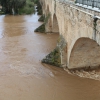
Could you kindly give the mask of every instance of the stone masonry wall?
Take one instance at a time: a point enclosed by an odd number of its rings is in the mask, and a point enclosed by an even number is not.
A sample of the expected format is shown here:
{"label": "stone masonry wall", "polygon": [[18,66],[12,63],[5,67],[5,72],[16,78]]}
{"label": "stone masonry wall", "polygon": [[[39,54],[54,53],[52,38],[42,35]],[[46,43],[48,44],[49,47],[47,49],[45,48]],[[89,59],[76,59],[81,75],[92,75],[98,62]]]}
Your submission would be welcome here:
{"label": "stone masonry wall", "polygon": [[[51,17],[50,16],[51,24],[50,23],[51,28],[50,31],[53,32],[53,28],[58,26],[54,24],[54,20],[58,25],[59,36],[62,36],[66,44],[64,48],[64,49],[59,50],[61,51],[61,58],[62,66],[66,66],[70,69],[72,68],[89,67],[96,67],[100,65],[100,52],[99,54],[100,50],[99,46],[100,44],[100,12],[95,11],[84,8],[80,6],[75,5],[75,3],[73,2],[63,2],[60,0],[42,0],[43,3],[45,1],[46,5],[45,3],[46,7],[45,10],[47,10],[47,5],[49,8],[49,10]],[[54,15],[56,16],[57,22],[55,20]],[[92,51],[89,53],[87,52]],[[89,45],[92,44],[94,45]],[[93,53],[92,55],[90,54]],[[98,50],[98,54],[97,52]],[[80,58],[81,56],[81,60]],[[94,48],[96,49],[93,49]],[[89,59],[91,60],[88,60]]]}

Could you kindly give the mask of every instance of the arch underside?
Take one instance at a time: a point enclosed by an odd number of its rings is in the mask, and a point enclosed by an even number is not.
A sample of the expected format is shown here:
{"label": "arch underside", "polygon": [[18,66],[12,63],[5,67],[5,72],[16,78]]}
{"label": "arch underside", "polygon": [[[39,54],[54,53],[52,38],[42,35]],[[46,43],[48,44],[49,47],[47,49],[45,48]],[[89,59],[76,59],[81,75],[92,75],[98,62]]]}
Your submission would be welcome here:
{"label": "arch underside", "polygon": [[77,40],[71,52],[69,64],[69,68],[82,68],[87,67],[92,68],[99,67],[100,65],[100,46],[96,43],[97,42],[88,38],[81,38]]}

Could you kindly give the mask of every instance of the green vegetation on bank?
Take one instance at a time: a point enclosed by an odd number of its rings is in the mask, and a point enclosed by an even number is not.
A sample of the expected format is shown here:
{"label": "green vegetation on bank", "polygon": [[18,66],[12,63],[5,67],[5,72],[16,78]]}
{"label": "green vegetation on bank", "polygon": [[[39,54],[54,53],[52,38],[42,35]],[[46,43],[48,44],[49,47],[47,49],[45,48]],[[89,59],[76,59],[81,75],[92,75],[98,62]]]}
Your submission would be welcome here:
{"label": "green vegetation on bank", "polygon": [[18,14],[31,14],[35,12],[35,3],[40,2],[37,0],[0,0],[0,3],[2,7],[2,12],[4,12],[6,14],[15,14],[13,15]]}
{"label": "green vegetation on bank", "polygon": [[17,14],[18,13],[18,9],[23,7],[26,3],[26,0],[0,0],[0,3],[2,7],[2,11],[6,14]]}
{"label": "green vegetation on bank", "polygon": [[20,8],[18,13],[21,14],[31,14],[35,12],[35,7],[34,9],[35,5],[34,2],[31,0],[26,0],[26,5],[22,8]]}
{"label": "green vegetation on bank", "polygon": [[3,15],[5,13],[1,11],[0,10],[0,15]]}

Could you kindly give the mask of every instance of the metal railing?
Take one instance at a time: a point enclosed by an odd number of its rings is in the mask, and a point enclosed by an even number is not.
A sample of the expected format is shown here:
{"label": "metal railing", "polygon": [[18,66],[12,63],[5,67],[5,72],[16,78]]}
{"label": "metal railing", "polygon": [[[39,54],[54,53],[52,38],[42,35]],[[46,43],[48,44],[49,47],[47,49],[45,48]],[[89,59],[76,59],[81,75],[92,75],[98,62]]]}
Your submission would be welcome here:
{"label": "metal railing", "polygon": [[95,7],[100,9],[100,0],[76,0],[76,3],[82,4],[83,5],[92,6],[93,9]]}

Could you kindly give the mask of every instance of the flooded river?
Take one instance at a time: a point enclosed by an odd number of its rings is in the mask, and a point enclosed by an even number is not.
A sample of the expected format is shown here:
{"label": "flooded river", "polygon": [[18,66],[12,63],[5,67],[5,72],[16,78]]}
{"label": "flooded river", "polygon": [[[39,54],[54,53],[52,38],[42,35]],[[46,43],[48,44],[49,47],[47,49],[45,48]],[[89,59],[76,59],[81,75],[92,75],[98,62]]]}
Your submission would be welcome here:
{"label": "flooded river", "polygon": [[35,15],[14,16],[6,15],[8,16],[2,15],[0,17],[0,100],[100,100],[100,81],[98,81],[77,77],[79,76],[70,75],[65,71],[61,68],[59,68],[52,66],[44,64],[41,64],[41,60],[51,51],[55,48],[58,36],[58,34],[50,34],[34,33],[34,29],[35,29],[41,24],[38,20],[39,16]]}

